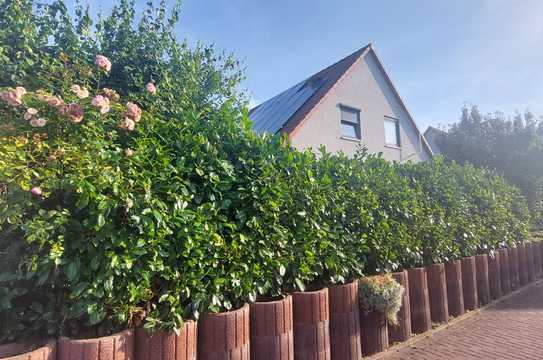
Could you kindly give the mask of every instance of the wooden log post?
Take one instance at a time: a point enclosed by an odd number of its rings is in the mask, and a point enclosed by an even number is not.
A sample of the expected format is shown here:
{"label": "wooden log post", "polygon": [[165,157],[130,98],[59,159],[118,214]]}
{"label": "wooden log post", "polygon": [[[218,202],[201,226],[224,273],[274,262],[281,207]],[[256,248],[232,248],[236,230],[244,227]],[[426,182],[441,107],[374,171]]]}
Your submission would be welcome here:
{"label": "wooden log post", "polygon": [[522,286],[526,285],[529,281],[528,270],[528,263],[527,258],[526,247],[524,243],[517,246],[518,252],[518,258],[519,280],[519,285]]}
{"label": "wooden log post", "polygon": [[330,360],[331,356],[329,326],[329,297],[328,288],[322,290],[306,292],[293,292],[293,299],[294,323],[294,359]]}
{"label": "wooden log post", "polygon": [[135,344],[134,337],[134,332],[131,328],[119,333],[104,337],[89,339],[75,339],[63,337],[59,338],[58,343],[58,360],[130,360],[134,359]]}
{"label": "wooden log post", "polygon": [[534,243],[530,242],[525,244],[526,253],[527,269],[527,274],[528,282],[530,283],[534,281],[536,277],[535,270],[535,255],[533,249],[533,244]]}
{"label": "wooden log post", "polygon": [[511,274],[510,265],[509,250],[504,248],[502,249],[498,249],[499,258],[500,266],[500,281],[501,295],[508,294],[511,290]]}
{"label": "wooden log post", "polygon": [[462,284],[463,290],[464,304],[465,310],[473,310],[477,307],[478,303],[477,289],[476,272],[475,257],[466,257],[461,260],[462,264]]}
{"label": "wooden log post", "polygon": [[361,335],[358,290],[358,280],[347,284],[330,286],[329,289],[330,313],[330,335],[331,359],[359,360],[362,356],[361,343]]}
{"label": "wooden log post", "polygon": [[369,356],[386,350],[389,344],[388,337],[387,322],[384,314],[376,311],[367,312],[361,311],[360,318],[362,341],[362,354],[365,356]]}
{"label": "wooden log post", "polygon": [[7,360],[57,360],[57,339],[50,339],[48,340],[44,340],[33,343],[20,342],[14,343],[8,343],[0,345],[0,359]]}
{"label": "wooden log post", "polygon": [[398,342],[403,342],[411,338],[412,334],[411,325],[410,302],[409,295],[409,286],[408,273],[406,270],[392,274],[393,278],[405,289],[402,299],[402,304],[398,313],[398,323],[396,326],[392,325],[388,325],[389,337],[389,343],[392,344]]}
{"label": "wooden log post", "polygon": [[490,299],[495,300],[501,297],[502,292],[501,287],[501,259],[499,251],[494,251],[492,255],[488,256],[488,262],[489,272],[488,270],[489,277]]}
{"label": "wooden log post", "polygon": [[538,241],[537,243],[539,247],[538,247],[540,259],[541,259],[541,275],[543,278],[543,241]]}
{"label": "wooden log post", "polygon": [[476,267],[476,275],[477,287],[478,301],[479,305],[487,305],[490,301],[489,273],[487,254],[482,255],[478,255],[475,257]]}
{"label": "wooden log post", "polygon": [[449,314],[451,316],[457,317],[462,315],[465,313],[463,296],[462,275],[461,260],[454,260],[449,262],[445,263],[445,270],[447,286],[447,294]]}
{"label": "wooden log post", "polygon": [[542,262],[541,255],[540,246],[540,242],[533,242],[532,244],[532,248],[534,259],[535,278],[537,279],[541,277],[542,273],[542,265],[541,260]]}
{"label": "wooden log post", "polygon": [[197,360],[197,323],[194,321],[186,321],[183,326],[179,331],[179,333],[158,331],[152,334],[149,333],[141,326],[136,329],[136,339],[135,344],[136,348],[135,355],[135,360],[167,360],[171,359],[178,360]]}
{"label": "wooden log post", "polygon": [[510,269],[511,290],[515,290],[519,288],[520,284],[519,283],[519,270],[518,253],[518,249],[517,247],[513,247],[508,249],[508,250]]}
{"label": "wooden log post", "polygon": [[250,360],[250,332],[249,328],[250,320],[250,307],[247,303],[242,308],[228,312],[203,314],[198,323],[198,360],[213,360],[217,359],[230,360]]}
{"label": "wooden log post", "polygon": [[443,264],[439,263],[440,264],[433,264],[426,267],[428,288],[430,307],[431,318],[432,322],[440,323],[441,322],[447,322],[449,314],[448,306],[446,281],[445,268]]}
{"label": "wooden log post", "polygon": [[275,301],[258,301],[250,305],[250,324],[251,360],[294,360],[293,310],[292,299],[290,295]]}
{"label": "wooden log post", "polygon": [[411,328],[414,333],[423,333],[431,329],[431,316],[430,312],[428,288],[427,282],[426,269],[422,267],[423,268],[416,268],[408,270],[409,292],[411,319]]}

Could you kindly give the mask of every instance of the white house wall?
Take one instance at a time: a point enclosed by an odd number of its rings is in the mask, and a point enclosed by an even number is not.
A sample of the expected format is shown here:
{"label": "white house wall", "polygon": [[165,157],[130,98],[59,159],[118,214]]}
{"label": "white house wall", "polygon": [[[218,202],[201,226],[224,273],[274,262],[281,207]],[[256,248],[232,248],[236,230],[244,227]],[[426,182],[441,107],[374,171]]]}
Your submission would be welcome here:
{"label": "white house wall", "polygon": [[[421,146],[419,137],[415,128],[380,68],[376,58],[371,51],[353,65],[353,66],[327,95],[322,99],[320,104],[316,107],[291,135],[291,140],[294,146],[300,149],[312,148],[317,149],[322,143],[328,151],[335,152],[341,151],[352,156],[355,152],[358,145],[365,145],[371,153],[383,153],[385,159],[399,161],[414,161],[427,160],[430,156]],[[361,132],[363,138],[359,141],[342,138],[340,123],[340,104],[360,110]],[[399,120],[400,128],[400,139],[401,147],[397,148],[385,145],[384,119],[386,115]]]}

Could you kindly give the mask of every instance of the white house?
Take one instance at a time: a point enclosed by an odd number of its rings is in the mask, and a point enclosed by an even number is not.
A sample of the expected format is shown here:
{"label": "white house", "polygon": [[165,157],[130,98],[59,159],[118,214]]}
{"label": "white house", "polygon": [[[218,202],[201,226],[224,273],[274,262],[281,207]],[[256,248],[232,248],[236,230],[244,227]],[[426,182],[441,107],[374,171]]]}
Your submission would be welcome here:
{"label": "white house", "polygon": [[311,148],[315,149],[322,145],[332,152],[342,151],[352,156],[360,145],[365,145],[370,153],[382,153],[386,159],[402,162],[428,160],[432,155],[432,150],[405,105],[371,44],[370,44],[319,72],[313,75],[251,110],[250,115],[256,132],[287,133],[294,146],[300,149]]}

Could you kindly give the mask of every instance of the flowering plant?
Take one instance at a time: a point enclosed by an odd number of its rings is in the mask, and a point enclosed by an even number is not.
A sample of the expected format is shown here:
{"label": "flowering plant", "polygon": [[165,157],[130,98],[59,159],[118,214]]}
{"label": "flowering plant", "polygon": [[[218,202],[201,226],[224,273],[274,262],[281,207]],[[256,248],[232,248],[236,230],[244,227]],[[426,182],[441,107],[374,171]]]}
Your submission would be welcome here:
{"label": "flowering plant", "polygon": [[[63,80],[24,89],[13,86],[0,88],[6,101],[0,101],[0,246],[0,261],[7,266],[0,274],[0,320],[7,325],[0,329],[0,341],[46,334],[84,337],[106,335],[143,321],[148,328],[170,330],[182,327],[184,320],[204,312],[217,312],[238,307],[273,287],[276,292],[294,255],[288,250],[284,229],[274,233],[278,220],[276,165],[272,158],[280,140],[259,137],[252,133],[247,115],[232,101],[223,103],[194,95],[213,84],[192,84],[180,97],[165,92],[163,83],[131,88],[128,95],[103,76],[115,77],[120,65],[112,60],[110,72],[94,63],[90,69],[66,57],[61,72]],[[292,272],[289,277],[305,278]],[[279,147],[287,156],[289,148]],[[193,66],[201,66],[197,57]]]}
{"label": "flowering plant", "polygon": [[[138,130],[149,116],[137,103],[123,101],[110,89],[97,90],[94,94],[84,85],[73,84],[54,93],[39,89],[33,90],[20,86],[0,89],[0,185],[5,185],[5,191],[0,198],[0,222],[2,237],[11,238],[4,251],[13,262],[6,265],[0,281],[7,276],[13,286],[0,290],[3,300],[14,305],[31,304],[11,312],[13,316],[6,319],[8,332],[17,336],[19,327],[23,326],[26,333],[34,331],[51,333],[80,334],[91,330],[106,333],[124,326],[139,303],[147,299],[147,291],[128,293],[127,287],[137,288],[136,281],[120,270],[131,267],[129,242],[119,241],[128,237],[131,229],[121,224],[127,221],[119,205],[130,203],[130,192],[138,188],[140,184],[128,183],[125,174],[135,152],[131,147],[137,137]],[[48,320],[29,324],[24,322],[33,317]],[[97,279],[104,285],[97,289]],[[91,242],[74,241],[73,237],[83,240]],[[116,266],[121,257],[124,263]]]}
{"label": "flowering plant", "polygon": [[387,320],[391,324],[396,325],[398,321],[397,318],[397,314],[401,306],[403,294],[405,290],[400,284],[393,279],[390,274],[365,277],[359,280],[359,301],[362,311],[367,312],[376,311],[384,314]]}
{"label": "flowering plant", "polygon": [[57,119],[54,123],[49,123],[47,130],[57,132],[69,131],[66,120],[74,124],[80,123],[86,116],[89,121],[100,119],[101,125],[110,124],[113,117],[103,118],[102,116],[109,113],[112,107],[117,118],[117,128],[129,131],[135,130],[135,126],[140,120],[142,116],[142,110],[138,105],[132,102],[127,102],[124,106],[118,102],[119,96],[113,96],[110,89],[102,89],[103,94],[110,93],[110,96],[98,94],[90,100],[86,100],[90,91],[77,85],[71,85],[72,94],[67,94],[65,98],[70,102],[66,103],[62,97],[47,93],[40,89],[34,92],[29,92],[23,87],[0,89],[0,101],[3,101],[12,108],[5,109],[6,116],[9,112],[11,121],[7,120],[3,122],[4,131],[12,129],[44,128],[48,123],[50,118]]}
{"label": "flowering plant", "polygon": [[[0,3],[0,22],[5,30],[0,33],[0,176],[0,300],[0,342],[31,336],[56,335],[78,336],[107,334],[145,318],[150,328],[179,329],[186,317],[233,307],[255,296],[255,279],[262,279],[264,271],[254,267],[250,271],[239,263],[257,255],[255,249],[247,244],[249,225],[266,234],[268,229],[243,214],[258,214],[260,200],[249,204],[239,199],[252,197],[250,184],[258,172],[265,169],[258,164],[259,154],[253,153],[248,141],[253,141],[248,120],[241,112],[238,83],[242,76],[238,61],[228,54],[217,55],[212,46],[200,45],[190,48],[174,36],[180,5],[148,4],[143,17],[138,15],[134,4],[124,0],[114,5],[112,11],[94,24],[88,8],[77,5],[72,17],[63,1],[26,0]],[[243,172],[256,174],[245,179]],[[263,279],[259,288],[268,288]]]}

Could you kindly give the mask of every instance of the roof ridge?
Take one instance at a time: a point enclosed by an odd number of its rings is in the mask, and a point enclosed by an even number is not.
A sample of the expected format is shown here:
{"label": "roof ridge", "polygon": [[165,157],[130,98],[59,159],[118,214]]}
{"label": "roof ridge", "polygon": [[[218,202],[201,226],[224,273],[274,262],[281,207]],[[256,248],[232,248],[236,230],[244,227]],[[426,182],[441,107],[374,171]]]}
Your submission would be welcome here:
{"label": "roof ridge", "polygon": [[[269,132],[274,134],[281,131],[291,132],[299,123],[321,100],[336,84],[352,66],[372,45],[370,43],[339,60],[325,68],[313,74],[250,110],[250,116],[253,121],[253,129],[258,132]],[[313,86],[305,86],[310,80],[323,76],[323,81]]]}
{"label": "roof ridge", "polygon": [[323,69],[299,81],[288,87],[284,90],[273,96],[264,101],[250,110],[250,114],[251,113],[263,104],[275,98],[284,93],[303,82],[307,82],[307,81],[328,70],[329,70],[340,63],[355,55],[359,53],[356,57],[362,54],[368,47],[372,47],[372,43],[368,43],[367,45],[359,49],[337,61]]}
{"label": "roof ridge", "polygon": [[329,70],[335,66],[352,57],[358,58],[356,57],[360,56],[369,46],[371,48],[372,44],[370,42],[369,44],[361,48],[346,56],[332,64],[325,68],[312,75],[308,78],[307,77],[306,81],[328,70]]}
{"label": "roof ridge", "polygon": [[288,120],[283,126],[281,130],[290,133],[294,131],[308,114],[319,104],[324,97],[338,82],[342,78],[364,53],[371,49],[371,43],[354,52],[315,74],[307,80],[325,74],[330,76],[329,82],[322,86],[310,97],[309,97]]}

